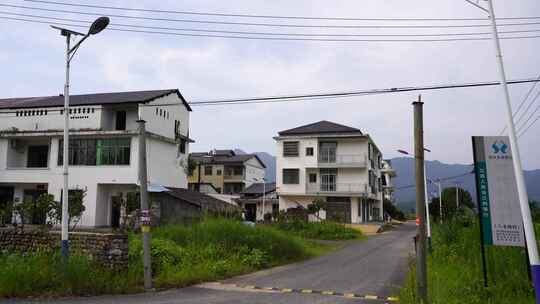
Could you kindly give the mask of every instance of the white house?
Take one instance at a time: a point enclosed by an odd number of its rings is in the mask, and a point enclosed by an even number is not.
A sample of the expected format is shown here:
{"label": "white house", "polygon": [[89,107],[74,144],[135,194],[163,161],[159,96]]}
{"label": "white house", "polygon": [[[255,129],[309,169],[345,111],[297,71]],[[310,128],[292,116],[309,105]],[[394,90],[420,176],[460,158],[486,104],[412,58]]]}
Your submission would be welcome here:
{"label": "white house", "polygon": [[306,207],[316,200],[322,200],[327,202],[327,210],[320,213],[320,218],[349,223],[358,223],[382,220],[383,210],[383,195],[381,183],[382,154],[369,135],[363,133],[358,129],[326,121],[322,121],[279,132],[275,138],[277,145],[276,164],[277,170],[276,179],[280,211],[301,206]]}
{"label": "white house", "polygon": [[381,172],[382,184],[384,196],[385,199],[393,203],[394,201],[394,196],[393,194],[395,189],[393,184],[392,179],[397,176],[396,171],[392,167],[391,160],[387,159],[388,160],[383,160],[382,165]]}
{"label": "white house", "polygon": [[[86,209],[78,226],[92,227],[114,226],[118,224],[120,209],[112,202],[126,197],[127,193],[136,191],[138,182],[138,128],[136,120],[146,120],[147,141],[148,183],[178,188],[187,188],[187,156],[189,152],[189,113],[191,109],[177,89],[163,90],[90,94],[70,96],[70,127],[69,184],[70,190],[81,189],[87,190],[84,202]],[[0,99],[0,204],[11,201],[15,203],[34,198],[47,191],[60,201],[63,189],[62,158],[64,112],[63,108],[64,96],[58,96]],[[31,218],[35,223],[45,219]]]}

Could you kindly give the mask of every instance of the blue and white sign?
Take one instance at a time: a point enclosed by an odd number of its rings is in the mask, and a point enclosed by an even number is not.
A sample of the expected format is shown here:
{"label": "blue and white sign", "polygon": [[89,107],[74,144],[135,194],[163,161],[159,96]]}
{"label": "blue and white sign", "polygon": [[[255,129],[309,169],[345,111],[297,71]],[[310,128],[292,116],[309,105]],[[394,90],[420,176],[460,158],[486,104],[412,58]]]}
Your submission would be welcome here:
{"label": "blue and white sign", "polygon": [[483,233],[483,237],[484,243],[488,245],[509,246],[524,246],[524,234],[516,180],[512,160],[512,154],[508,137],[502,136],[492,136],[488,137],[473,137],[473,145],[475,160],[475,165],[476,181],[479,201],[478,203]]}

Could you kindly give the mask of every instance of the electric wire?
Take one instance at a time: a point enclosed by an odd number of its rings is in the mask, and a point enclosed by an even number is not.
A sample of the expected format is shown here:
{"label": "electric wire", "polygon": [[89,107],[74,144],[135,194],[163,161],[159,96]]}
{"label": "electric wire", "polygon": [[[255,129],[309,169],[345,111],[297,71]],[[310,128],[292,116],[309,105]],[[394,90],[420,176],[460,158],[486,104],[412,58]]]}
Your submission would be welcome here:
{"label": "electric wire", "polygon": [[540,120],[540,116],[538,116],[534,121],[521,132],[518,136],[518,138],[522,136],[533,126]]}
{"label": "electric wire", "polygon": [[[530,113],[530,114],[524,123],[517,129],[517,133],[518,133],[522,132],[525,127],[529,122],[530,120],[534,118],[536,114],[540,111],[540,103],[539,103],[533,112]],[[520,134],[523,135],[523,133]]]}
{"label": "electric wire", "polygon": [[[514,112],[512,116],[513,119],[518,113],[528,99],[530,95],[534,90],[536,87],[538,83],[539,82],[534,82],[532,86],[530,88],[517,108]],[[506,126],[499,132],[499,136],[503,135],[506,130],[508,126],[504,125]],[[540,80],[540,73],[537,79]]]}
{"label": "electric wire", "polygon": [[[524,124],[525,126],[527,123],[531,118],[531,116],[535,114],[540,106],[540,103],[538,106],[528,117],[524,123],[522,123],[522,119],[527,116],[527,114],[532,106],[534,105],[540,95],[540,90],[531,101],[526,108],[521,114],[516,121],[515,124],[516,125],[518,130],[522,128]],[[520,125],[521,122],[521,127]]]}
{"label": "electric wire", "polygon": [[[61,2],[57,1],[31,0],[25,0],[26,2],[30,2],[48,4],[67,6],[105,9],[114,10],[139,12],[158,13],[194,15],[229,17],[254,18],[281,19],[321,20],[344,21],[481,21],[488,20],[485,18],[367,18],[345,17],[321,17],[299,16],[282,16],[272,15],[250,14],[238,14],[222,13],[204,12],[186,11],[170,10],[154,9],[134,8],[86,4]],[[498,20],[523,20],[540,19],[540,17],[532,16],[527,17],[517,17],[495,18]]]}
{"label": "electric wire", "polygon": [[[109,25],[114,26],[135,28],[152,29],[165,30],[201,32],[233,34],[254,35],[285,36],[331,37],[435,37],[458,36],[491,35],[491,32],[454,33],[415,34],[339,34],[317,33],[286,33],[264,32],[240,31],[214,30],[207,29],[185,28],[166,27],[156,26],[149,26],[130,24],[112,23]],[[92,21],[39,15],[17,13],[13,12],[0,11],[0,14],[11,16],[17,16],[65,21],[91,24]],[[540,32],[540,29],[534,29],[530,30],[499,31],[500,34],[514,34],[521,33]]]}
{"label": "electric wire", "polygon": [[[316,38],[299,38],[277,37],[238,36],[206,34],[179,33],[173,32],[138,30],[129,29],[108,28],[104,30],[114,31],[136,33],[155,34],[164,35],[198,37],[202,37],[235,39],[256,40],[283,41],[302,41],[325,42],[444,42],[467,41],[485,41],[492,39],[487,37],[469,38],[455,38],[433,39],[338,39]],[[35,23],[60,25],[77,27],[82,28],[86,28],[88,27],[78,24],[73,24],[62,22],[57,22],[20,18],[0,16],[0,19],[4,19],[8,20]],[[501,37],[500,40],[533,39],[540,38],[540,35],[532,35],[530,36],[519,36]]]}
{"label": "electric wire", "polygon": [[[491,27],[491,24],[485,24],[433,25],[325,25],[303,24],[264,23],[250,22],[217,21],[209,20],[183,19],[164,18],[140,16],[118,15],[116,14],[87,12],[68,10],[56,9],[8,4],[0,4],[1,7],[21,8],[23,9],[44,11],[58,13],[64,13],[84,15],[97,16],[106,15],[110,17],[143,20],[190,23],[209,24],[254,26],[277,27],[306,28],[326,28],[343,29],[366,28],[443,28],[463,28],[486,27]],[[501,23],[497,25],[498,27],[509,26],[515,26],[536,25],[540,24],[540,22],[520,22],[518,23]]]}

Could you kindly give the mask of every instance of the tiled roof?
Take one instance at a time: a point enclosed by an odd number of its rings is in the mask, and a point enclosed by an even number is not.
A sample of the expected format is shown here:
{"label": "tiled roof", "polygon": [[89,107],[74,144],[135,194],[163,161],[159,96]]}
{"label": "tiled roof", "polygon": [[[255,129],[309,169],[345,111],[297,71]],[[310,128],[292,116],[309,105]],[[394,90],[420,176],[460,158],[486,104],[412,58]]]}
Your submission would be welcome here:
{"label": "tiled roof", "polygon": [[202,193],[181,188],[166,187],[171,191],[165,192],[174,197],[192,204],[199,206],[204,210],[215,211],[220,211],[233,210],[239,208],[236,206],[221,200],[215,198],[209,195]]}
{"label": "tiled roof", "polygon": [[265,164],[262,162],[256,154],[243,154],[230,156],[224,155],[211,155],[207,153],[197,152],[190,154],[190,157],[195,160],[205,164],[222,164],[243,163],[252,158],[256,158],[264,168],[266,168]]}
{"label": "tiled roof", "polygon": [[245,194],[263,194],[263,190],[267,193],[272,192],[276,190],[276,184],[277,183],[274,182],[270,183],[266,183],[266,185],[263,184],[265,183],[255,183],[246,188],[242,193]]}
{"label": "tiled roof", "polygon": [[279,136],[294,135],[322,134],[334,134],[353,133],[362,134],[361,130],[354,128],[342,125],[332,122],[323,120],[318,122],[278,132]]}
{"label": "tiled roof", "polygon": [[[192,110],[180,93],[178,89],[168,89],[166,90],[157,90],[141,91],[121,92],[101,93],[74,95],[70,95],[70,106],[85,106],[90,105],[113,104],[136,103],[145,103],[172,93],[176,93],[190,112]],[[64,95],[59,95],[57,96],[27,97],[21,98],[14,98],[0,99],[0,109],[28,108],[45,107],[58,107],[64,105]]]}

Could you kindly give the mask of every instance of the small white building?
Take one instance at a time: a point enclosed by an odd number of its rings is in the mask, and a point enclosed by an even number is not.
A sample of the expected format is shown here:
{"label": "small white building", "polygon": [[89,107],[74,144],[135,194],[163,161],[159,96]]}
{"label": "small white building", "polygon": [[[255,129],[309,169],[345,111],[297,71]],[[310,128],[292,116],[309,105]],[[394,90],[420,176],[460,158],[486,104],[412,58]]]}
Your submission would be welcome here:
{"label": "small white building", "polygon": [[[138,177],[138,120],[146,120],[148,175],[149,183],[178,188],[187,188],[187,156],[189,152],[189,113],[191,109],[177,89],[77,95],[70,96],[70,126],[69,189],[86,189],[84,203],[86,208],[78,227],[105,227],[118,225],[120,210],[113,202],[126,197],[127,193],[137,191]],[[64,96],[58,96],[0,99],[0,204],[34,199],[42,193],[50,193],[60,202],[63,185],[62,154],[64,117],[63,108]],[[44,221],[43,217],[31,221]]]}
{"label": "small white building", "polygon": [[382,221],[383,211],[383,194],[381,182],[382,154],[369,135],[363,133],[358,129],[326,121],[315,123],[279,132],[275,139],[277,144],[276,161],[276,180],[280,211],[291,208],[306,207],[316,200],[326,201],[327,211],[320,211],[319,218],[348,223],[361,223],[371,221]]}
{"label": "small white building", "polygon": [[392,179],[397,176],[396,171],[392,167],[391,160],[387,159],[382,161],[382,166],[381,170],[382,186],[384,195],[384,199],[385,199],[393,203],[394,203],[394,192],[395,188]]}

